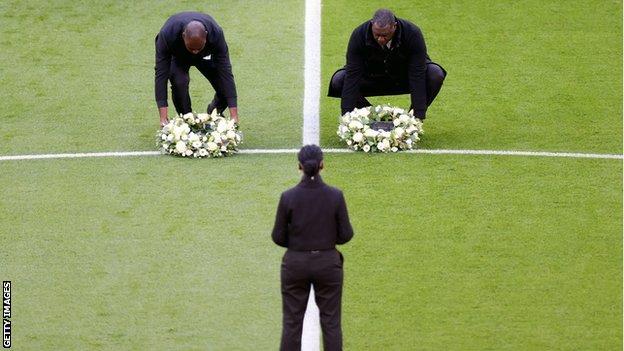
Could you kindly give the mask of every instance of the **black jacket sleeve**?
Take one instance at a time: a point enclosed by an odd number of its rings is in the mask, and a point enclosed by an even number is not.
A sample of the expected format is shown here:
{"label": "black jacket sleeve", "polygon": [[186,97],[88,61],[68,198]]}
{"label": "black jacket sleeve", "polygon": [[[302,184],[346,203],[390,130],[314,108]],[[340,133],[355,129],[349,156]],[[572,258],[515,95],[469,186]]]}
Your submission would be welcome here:
{"label": "black jacket sleeve", "polygon": [[355,108],[360,88],[360,83],[364,73],[365,66],[363,49],[365,45],[359,32],[359,27],[352,34],[349,42],[346,57],[345,76],[341,99],[341,106],[342,114],[351,111]]}
{"label": "black jacket sleeve", "polygon": [[349,218],[345,200],[342,191],[340,194],[338,209],[336,217],[338,230],[336,242],[338,244],[344,244],[351,240],[353,236],[353,230]]}
{"label": "black jacket sleeve", "polygon": [[167,87],[172,55],[163,34],[156,35],[155,44],[156,48],[155,67],[155,97],[158,108],[168,106]]}
{"label": "black jacket sleeve", "polygon": [[414,115],[417,117],[425,118],[427,108],[426,99],[426,52],[427,52],[425,43],[421,30],[417,29],[407,38],[410,49],[410,54],[408,58],[408,73],[409,87],[411,98],[411,105],[414,110]]}
{"label": "black jacket sleeve", "polygon": [[215,33],[216,36],[215,41],[216,45],[214,54],[213,54],[217,72],[217,81],[221,91],[220,92],[225,98],[229,107],[237,107],[237,96],[235,83],[232,71],[232,68],[230,60],[228,47],[222,30],[220,30]]}
{"label": "black jacket sleeve", "polygon": [[282,194],[277,209],[274,227],[272,233],[272,239],[278,246],[288,247],[288,211],[286,202],[284,194]]}

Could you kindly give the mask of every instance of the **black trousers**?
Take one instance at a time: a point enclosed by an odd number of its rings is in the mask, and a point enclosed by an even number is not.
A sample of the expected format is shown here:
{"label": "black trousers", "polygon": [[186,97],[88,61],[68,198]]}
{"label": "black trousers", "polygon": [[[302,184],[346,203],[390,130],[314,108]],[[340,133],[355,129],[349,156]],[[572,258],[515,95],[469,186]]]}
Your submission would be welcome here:
{"label": "black trousers", "polygon": [[329,351],[342,350],[341,311],[341,300],[343,280],[343,258],[339,251],[333,249],[318,251],[296,251],[288,250],[284,255],[281,267],[281,286],[283,313],[283,325],[280,350],[285,351],[301,351],[301,345],[303,321],[308,301],[311,285],[314,286],[316,304],[319,308],[324,350]]}
{"label": "black trousers", "polygon": [[172,57],[170,69],[170,74],[169,79],[171,83],[172,98],[177,114],[183,114],[192,112],[191,101],[189,91],[189,87],[190,79],[189,70],[191,66],[195,66],[208,80],[216,92],[212,101],[206,109],[209,114],[215,107],[220,114],[227,106],[227,102],[225,98],[219,94],[220,89],[217,82],[216,73],[216,69],[212,61],[206,60],[200,60],[194,63],[183,62],[176,59],[176,57]]}
{"label": "black trousers", "polygon": [[[360,108],[372,105],[365,97],[372,96],[378,96],[410,94],[407,76],[405,80],[396,80],[388,76],[380,77],[363,77],[360,86],[360,95],[357,100],[355,107]],[[441,89],[444,80],[447,74],[445,70],[439,64],[432,62],[427,62],[426,81],[427,107],[431,104]],[[334,97],[341,98],[346,72],[344,67],[335,72],[331,79],[329,88],[328,97]],[[343,114],[349,111],[342,111]],[[410,106],[410,111],[413,107],[414,106]]]}

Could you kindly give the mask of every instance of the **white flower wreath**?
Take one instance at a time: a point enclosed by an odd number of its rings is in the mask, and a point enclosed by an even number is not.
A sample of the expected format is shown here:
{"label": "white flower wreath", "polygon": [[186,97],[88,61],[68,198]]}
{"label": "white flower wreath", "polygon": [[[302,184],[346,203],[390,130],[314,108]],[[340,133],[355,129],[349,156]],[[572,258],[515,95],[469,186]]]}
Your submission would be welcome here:
{"label": "white flower wreath", "polygon": [[[400,150],[408,150],[413,148],[416,143],[420,140],[419,135],[423,135],[422,121],[414,116],[412,111],[407,112],[403,109],[386,105],[379,105],[374,107],[370,106],[345,113],[341,118],[341,122],[338,128],[337,135],[352,149],[356,151],[361,150],[365,152],[396,152]],[[385,128],[390,130],[385,130],[375,122],[381,122],[386,121],[391,122],[390,128]]]}
{"label": "white flower wreath", "polygon": [[197,158],[210,157],[222,157],[229,156],[237,152],[237,148],[242,141],[242,133],[238,130],[238,126],[235,121],[217,114],[216,109],[211,114],[203,113],[198,114],[190,113],[178,116],[173,119],[158,132],[157,137],[160,148],[163,153],[185,157],[193,157]]}

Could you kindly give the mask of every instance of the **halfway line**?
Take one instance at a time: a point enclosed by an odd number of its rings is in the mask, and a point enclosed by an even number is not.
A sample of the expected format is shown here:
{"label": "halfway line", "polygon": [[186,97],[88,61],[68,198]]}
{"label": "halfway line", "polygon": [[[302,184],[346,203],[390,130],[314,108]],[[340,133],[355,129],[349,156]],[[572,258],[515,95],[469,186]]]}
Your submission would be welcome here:
{"label": "halfway line", "polygon": [[[624,155],[618,154],[575,153],[561,152],[535,151],[515,151],[493,150],[465,150],[443,149],[416,149],[399,152],[402,153],[416,154],[455,155],[483,155],[506,156],[544,157],[575,158],[606,159],[624,159]],[[87,158],[108,157],[154,156],[163,155],[158,151],[131,151],[127,152],[106,152],[84,153],[68,153],[46,154],[18,155],[14,155],[0,156],[0,161],[36,160],[41,159]],[[292,154],[297,153],[300,149],[243,149],[238,151],[241,154]],[[323,149],[324,153],[356,153],[348,149]]]}

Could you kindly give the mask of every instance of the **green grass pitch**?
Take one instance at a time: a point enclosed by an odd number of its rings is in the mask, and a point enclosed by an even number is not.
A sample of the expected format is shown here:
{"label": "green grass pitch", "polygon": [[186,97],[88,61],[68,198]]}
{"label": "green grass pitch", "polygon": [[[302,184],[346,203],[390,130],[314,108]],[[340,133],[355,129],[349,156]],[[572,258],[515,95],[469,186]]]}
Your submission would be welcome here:
{"label": "green grass pitch", "polygon": [[[622,160],[494,156],[401,154],[383,155],[327,154],[324,180],[343,189],[356,234],[352,242],[341,248],[345,256],[343,323],[345,350],[614,350],[622,346]],[[281,324],[279,266],[283,250],[271,243],[270,234],[279,193],[298,182],[295,155],[243,155],[221,160],[189,160],[163,156],[56,160],[0,161],[0,180],[4,185],[0,205],[0,278],[13,282],[13,349],[18,350],[271,350],[278,348]],[[237,84],[245,148],[293,148],[301,145],[304,1],[128,2],[16,1],[0,1],[1,155],[77,152],[153,150],[158,118],[153,96],[153,38],[168,15],[185,9],[211,13],[226,31]],[[622,153],[622,3],[618,1],[543,1],[505,2],[467,1],[332,1],[322,2],[322,96],[333,71],[344,64],[344,53],[351,30],[383,5],[422,27],[431,57],[450,73],[426,120],[422,148]],[[321,97],[321,144],[325,147],[342,147],[335,137],[339,100]],[[191,73],[194,109],[202,110],[214,92],[198,72]],[[407,96],[372,99],[407,107]]]}

